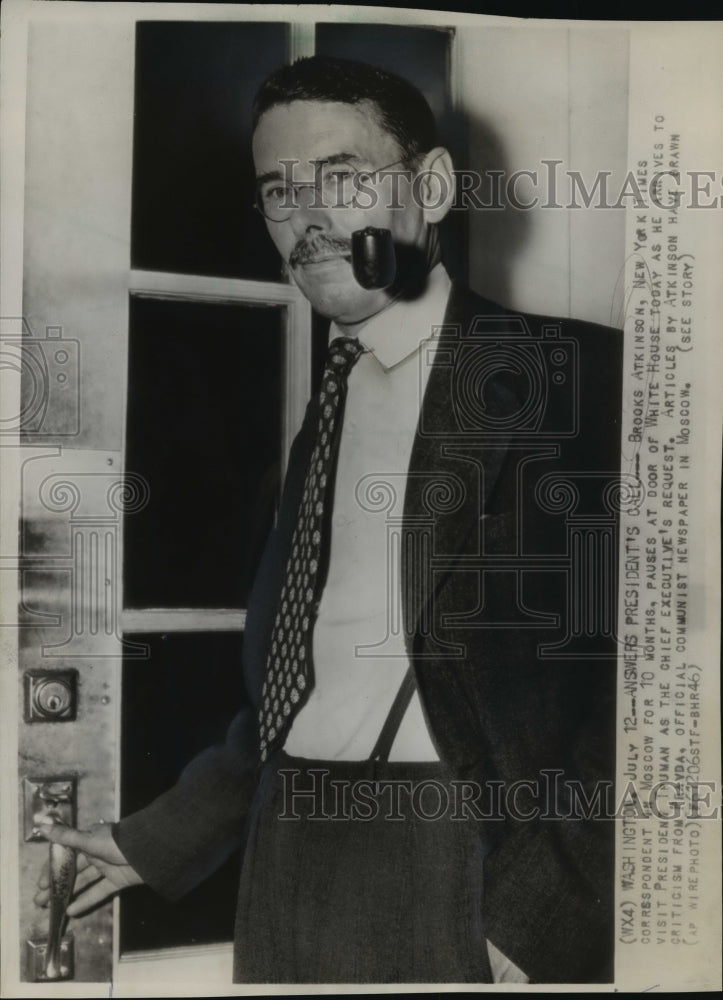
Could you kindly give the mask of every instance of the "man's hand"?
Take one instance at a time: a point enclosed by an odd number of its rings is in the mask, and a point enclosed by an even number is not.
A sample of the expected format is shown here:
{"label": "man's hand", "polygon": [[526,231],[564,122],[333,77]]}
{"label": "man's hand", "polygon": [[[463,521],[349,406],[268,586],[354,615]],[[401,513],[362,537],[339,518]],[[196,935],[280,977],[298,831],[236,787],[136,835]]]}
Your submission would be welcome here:
{"label": "man's hand", "polygon": [[[74,890],[74,898],[67,910],[68,916],[73,917],[81,915],[126,888],[143,883],[142,879],[128,863],[113,839],[110,825],[103,823],[94,824],[88,831],[81,831],[51,822],[39,824],[39,829],[48,840],[77,850],[77,874]],[[38,906],[47,907],[50,898],[48,869],[47,862],[38,881],[38,891],[35,897],[35,902]]]}

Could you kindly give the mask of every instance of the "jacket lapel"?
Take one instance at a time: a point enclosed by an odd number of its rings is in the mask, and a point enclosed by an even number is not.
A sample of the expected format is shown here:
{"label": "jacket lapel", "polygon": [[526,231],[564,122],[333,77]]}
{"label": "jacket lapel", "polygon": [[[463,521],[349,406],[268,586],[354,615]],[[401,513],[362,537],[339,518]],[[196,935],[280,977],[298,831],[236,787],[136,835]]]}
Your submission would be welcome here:
{"label": "jacket lapel", "polygon": [[[404,503],[401,577],[404,609],[405,632],[419,656],[419,637],[430,635],[433,600],[461,556],[480,555],[481,520],[485,515],[508,450],[509,440],[495,433],[493,440],[486,440],[483,431],[470,429],[460,408],[464,403],[457,383],[461,373],[460,363],[469,352],[484,350],[469,338],[474,319],[479,316],[505,315],[500,307],[453,285],[432,369],[427,384],[411,454]],[[485,403],[509,411],[510,390],[492,375],[483,381]]]}

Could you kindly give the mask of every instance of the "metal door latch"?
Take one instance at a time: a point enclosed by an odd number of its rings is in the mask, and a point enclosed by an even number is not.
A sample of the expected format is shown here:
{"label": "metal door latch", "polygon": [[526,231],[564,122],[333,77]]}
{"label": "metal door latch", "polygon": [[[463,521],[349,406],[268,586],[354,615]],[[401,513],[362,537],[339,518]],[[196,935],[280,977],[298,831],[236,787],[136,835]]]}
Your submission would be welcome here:
{"label": "metal door latch", "polygon": [[[28,976],[31,981],[54,981],[72,979],[74,974],[73,936],[62,934],[66,923],[66,910],[72,896],[76,873],[76,852],[71,848],[50,841],[48,869],[50,900],[48,936],[46,940],[32,939],[26,942]],[[76,819],[77,783],[75,777],[55,777],[51,779],[24,779],[25,841],[45,841],[39,828],[43,820],[75,826]]]}
{"label": "metal door latch", "polygon": [[77,782],[75,777],[57,777],[36,779],[24,778],[24,829],[25,841],[45,842],[39,828],[45,816],[69,826],[76,826],[76,790]]}
{"label": "metal door latch", "polygon": [[25,673],[25,721],[29,723],[44,722],[65,722],[75,720],[77,709],[77,670],[54,670],[52,671],[29,671]]}
{"label": "metal door latch", "polygon": [[68,934],[61,938],[58,951],[58,959],[56,964],[51,963],[48,971],[48,951],[49,941],[33,939],[26,941],[27,970],[28,980],[33,982],[69,980],[74,978],[74,943],[72,935]]}

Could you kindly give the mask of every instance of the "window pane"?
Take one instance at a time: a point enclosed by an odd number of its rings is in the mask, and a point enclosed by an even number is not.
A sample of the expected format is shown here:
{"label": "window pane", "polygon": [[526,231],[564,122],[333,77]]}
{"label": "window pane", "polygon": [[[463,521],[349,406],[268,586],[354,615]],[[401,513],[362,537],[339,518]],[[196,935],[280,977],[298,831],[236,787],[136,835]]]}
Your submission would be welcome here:
{"label": "window pane", "polygon": [[453,29],[421,28],[404,25],[320,23],[316,26],[316,53],[367,62],[403,77],[423,91],[439,124],[449,113],[450,107],[448,83],[450,42],[453,36]]}
{"label": "window pane", "polygon": [[[121,765],[121,816],[143,807],[172,785],[188,762],[204,748],[224,739],[226,728],[245,701],[241,678],[242,633],[210,633],[202,634],[133,634],[126,637],[150,646],[150,660],[125,662],[123,670]],[[239,873],[239,857],[234,855],[223,867],[179,902],[169,903],[144,886],[126,893],[121,902],[120,937],[121,952],[227,941],[232,940]]]}
{"label": "window pane", "polygon": [[142,22],[137,25],[132,235],[132,264],[134,268],[279,280],[280,264],[261,217],[251,207],[254,196],[254,178],[250,147],[252,99],[259,84],[268,74],[286,61],[288,28],[283,24],[215,22]]}
{"label": "window pane", "polygon": [[130,356],[126,470],[145,476],[151,492],[147,506],[125,518],[124,590],[126,607],[245,607],[259,555],[273,520],[278,490],[281,434],[282,308],[231,304],[209,304],[132,296],[130,311]]}
{"label": "window pane", "polygon": [[[340,23],[321,23],[316,26],[316,53],[366,62],[402,76],[421,90],[428,101],[437,121],[441,144],[450,149],[456,167],[466,166],[466,142],[462,116],[454,112],[451,101],[449,80],[453,29],[376,24],[351,25]],[[451,276],[461,281],[466,281],[466,222],[464,212],[450,212],[439,228],[445,262]]]}

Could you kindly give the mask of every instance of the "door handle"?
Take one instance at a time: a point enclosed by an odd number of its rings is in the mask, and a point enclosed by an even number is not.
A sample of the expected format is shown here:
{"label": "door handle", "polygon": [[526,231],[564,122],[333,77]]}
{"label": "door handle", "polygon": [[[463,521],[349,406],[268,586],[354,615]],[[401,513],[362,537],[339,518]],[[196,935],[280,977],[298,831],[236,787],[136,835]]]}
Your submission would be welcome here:
{"label": "door handle", "polygon": [[[48,934],[46,939],[31,939],[27,941],[27,958],[29,979],[35,982],[73,979],[74,974],[74,957],[72,936],[63,934],[68,906],[73,892],[77,866],[76,850],[63,845],[49,842],[48,872],[49,912]],[[72,801],[73,788],[71,784],[60,785],[56,783],[49,785],[41,785],[35,789],[35,800],[46,805],[43,815],[55,824],[65,825],[61,816]],[[32,833],[33,837],[43,836],[36,826]]]}
{"label": "door handle", "polygon": [[72,895],[76,874],[76,853],[74,849],[53,842],[49,843],[49,927],[43,967],[43,979],[52,980],[69,978],[71,972],[67,959],[63,959],[63,933],[66,917],[66,911]]}

